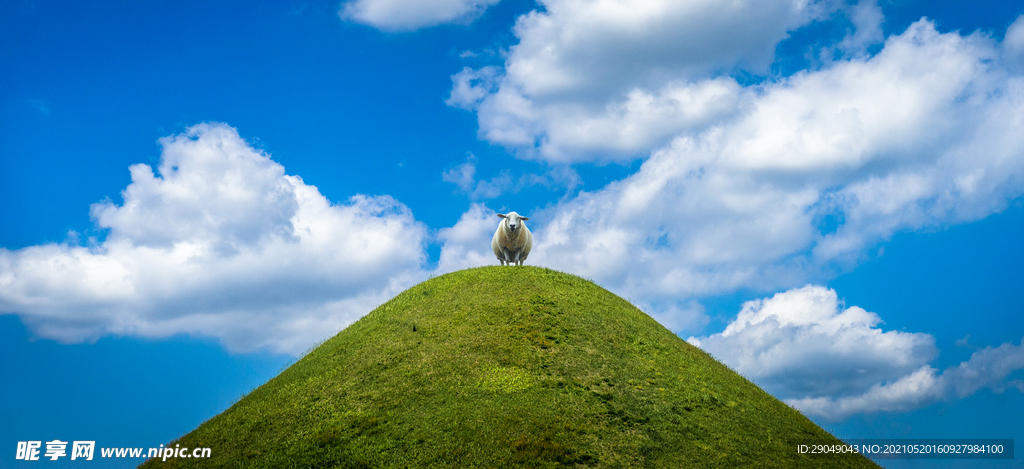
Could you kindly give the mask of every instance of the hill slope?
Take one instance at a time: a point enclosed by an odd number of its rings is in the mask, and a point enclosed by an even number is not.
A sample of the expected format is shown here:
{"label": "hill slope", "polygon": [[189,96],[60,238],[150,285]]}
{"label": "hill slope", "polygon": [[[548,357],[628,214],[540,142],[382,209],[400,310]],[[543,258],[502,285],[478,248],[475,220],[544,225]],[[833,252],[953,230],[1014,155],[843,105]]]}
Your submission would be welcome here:
{"label": "hill slope", "polygon": [[483,267],[439,276],[409,289],[333,337],[273,379],[175,443],[185,447],[212,447],[213,458],[152,461],[143,467],[299,467],[303,468],[366,467],[738,467],[876,467],[862,456],[815,460],[796,453],[796,443],[811,439],[839,442],[806,418],[683,340],[619,297],[581,278],[537,267]]}

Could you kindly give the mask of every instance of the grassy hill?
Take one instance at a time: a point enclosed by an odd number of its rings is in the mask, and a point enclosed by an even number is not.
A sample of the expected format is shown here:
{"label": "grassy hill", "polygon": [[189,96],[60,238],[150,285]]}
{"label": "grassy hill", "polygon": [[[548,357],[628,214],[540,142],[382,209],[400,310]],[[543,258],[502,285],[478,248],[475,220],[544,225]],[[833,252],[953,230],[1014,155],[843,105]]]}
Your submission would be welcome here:
{"label": "grassy hill", "polygon": [[211,447],[213,458],[151,461],[142,467],[285,467],[289,468],[436,467],[876,467],[862,456],[824,459],[797,455],[796,444],[811,439],[838,442],[820,427],[668,330],[624,300],[580,277],[535,267],[484,267],[452,273],[423,282],[380,306],[228,409],[175,442],[184,447]]}

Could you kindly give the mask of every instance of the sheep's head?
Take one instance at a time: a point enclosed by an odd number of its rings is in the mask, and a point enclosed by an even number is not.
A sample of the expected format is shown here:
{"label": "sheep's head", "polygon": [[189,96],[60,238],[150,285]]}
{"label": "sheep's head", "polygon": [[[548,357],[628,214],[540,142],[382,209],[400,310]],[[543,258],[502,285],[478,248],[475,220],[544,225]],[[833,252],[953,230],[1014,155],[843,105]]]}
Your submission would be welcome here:
{"label": "sheep's head", "polygon": [[508,227],[510,231],[514,233],[522,226],[523,226],[522,222],[530,219],[527,217],[523,217],[513,211],[506,214],[497,214],[498,217],[506,219],[503,221]]}

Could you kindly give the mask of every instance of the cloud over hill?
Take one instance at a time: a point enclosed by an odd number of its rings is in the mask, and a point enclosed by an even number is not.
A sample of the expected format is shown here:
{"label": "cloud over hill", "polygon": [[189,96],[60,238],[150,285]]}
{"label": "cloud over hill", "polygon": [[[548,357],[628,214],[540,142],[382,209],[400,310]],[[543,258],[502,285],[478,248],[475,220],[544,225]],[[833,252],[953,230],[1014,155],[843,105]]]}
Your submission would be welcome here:
{"label": "cloud over hill", "polygon": [[38,336],[69,342],[95,339],[106,334],[165,337],[180,333],[219,337],[230,350],[247,351],[262,348],[294,355],[360,317],[369,310],[424,277],[421,269],[427,230],[404,205],[390,197],[355,195],[344,203],[332,204],[323,195],[243,140],[235,129],[223,124],[200,124],[161,140],[163,151],[157,169],[141,163],[131,167],[132,181],[122,193],[123,204],[108,200],[92,205],[91,214],[98,227],[108,230],[105,239],[85,246],[68,243],[39,245],[12,251],[0,248],[0,311],[17,313]]}

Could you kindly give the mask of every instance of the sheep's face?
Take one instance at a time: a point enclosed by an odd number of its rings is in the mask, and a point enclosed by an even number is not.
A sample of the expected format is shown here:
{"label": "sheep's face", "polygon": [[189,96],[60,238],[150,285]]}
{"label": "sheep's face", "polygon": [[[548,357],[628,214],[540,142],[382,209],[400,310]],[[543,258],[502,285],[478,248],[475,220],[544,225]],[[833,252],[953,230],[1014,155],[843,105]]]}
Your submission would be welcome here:
{"label": "sheep's face", "polygon": [[498,217],[506,219],[503,221],[512,233],[516,233],[518,229],[522,227],[522,222],[530,219],[527,217],[522,217],[515,212],[510,212],[507,214],[498,214]]}

